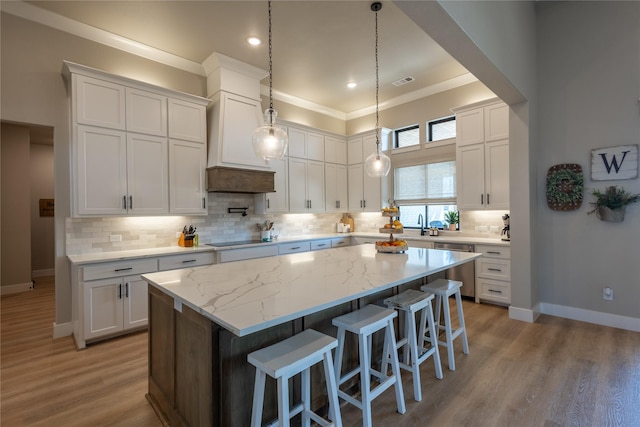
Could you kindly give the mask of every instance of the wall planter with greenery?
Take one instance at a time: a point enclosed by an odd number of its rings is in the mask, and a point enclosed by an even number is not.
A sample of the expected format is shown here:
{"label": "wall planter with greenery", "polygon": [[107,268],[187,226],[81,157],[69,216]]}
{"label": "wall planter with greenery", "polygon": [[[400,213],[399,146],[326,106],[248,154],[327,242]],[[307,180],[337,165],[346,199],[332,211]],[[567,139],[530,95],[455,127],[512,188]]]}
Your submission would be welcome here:
{"label": "wall planter with greenery", "polygon": [[589,204],[594,208],[588,214],[596,213],[596,215],[600,220],[610,222],[622,222],[624,219],[626,205],[634,203],[640,200],[640,194],[632,194],[625,191],[622,187],[619,189],[615,186],[608,186],[603,193],[599,189],[592,190],[592,195],[596,197],[596,201]]}

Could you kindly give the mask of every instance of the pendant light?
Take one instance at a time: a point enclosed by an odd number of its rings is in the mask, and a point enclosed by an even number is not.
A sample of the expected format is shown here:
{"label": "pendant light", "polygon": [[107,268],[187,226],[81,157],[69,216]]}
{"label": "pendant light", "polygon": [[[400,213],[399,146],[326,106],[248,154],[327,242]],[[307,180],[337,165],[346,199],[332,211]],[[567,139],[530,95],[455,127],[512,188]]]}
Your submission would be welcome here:
{"label": "pendant light", "polygon": [[371,9],[375,14],[375,54],[376,88],[376,123],[375,127],[376,139],[376,151],[368,156],[365,161],[365,167],[367,174],[371,177],[382,177],[388,175],[389,171],[390,171],[391,161],[389,157],[380,151],[380,139],[379,116],[379,76],[378,53],[378,11],[382,8],[382,4],[379,2],[375,2],[371,4]]}
{"label": "pendant light", "polygon": [[264,112],[265,123],[254,131],[252,142],[254,152],[257,157],[267,160],[275,158],[282,159],[287,150],[288,142],[288,137],[286,132],[280,127],[276,125],[276,121],[277,113],[273,107],[272,82],[272,34],[271,11],[271,1],[268,1],[268,40],[269,62],[269,108]]}

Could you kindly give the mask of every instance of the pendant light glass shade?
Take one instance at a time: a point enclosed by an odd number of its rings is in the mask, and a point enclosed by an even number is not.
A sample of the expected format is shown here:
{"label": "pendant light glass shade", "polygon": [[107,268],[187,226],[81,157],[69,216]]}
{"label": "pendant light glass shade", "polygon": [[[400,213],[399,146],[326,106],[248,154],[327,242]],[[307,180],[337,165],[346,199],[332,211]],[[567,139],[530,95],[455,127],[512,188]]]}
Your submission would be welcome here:
{"label": "pendant light glass shade", "polygon": [[272,53],[272,33],[271,10],[271,1],[268,1],[268,24],[269,76],[269,108],[265,110],[264,117],[265,124],[255,129],[252,139],[252,146],[256,156],[265,160],[274,159],[282,159],[286,152],[288,144],[288,136],[285,130],[276,125],[276,121],[277,113],[273,107],[272,78],[273,74]]}
{"label": "pendant light glass shade", "polygon": [[252,144],[255,155],[260,158],[267,160],[275,158],[282,159],[286,152],[288,145],[288,136],[284,129],[275,124],[277,113],[274,109],[270,108],[265,111],[265,124],[255,129],[252,139]]}
{"label": "pendant light glass shade", "polygon": [[368,176],[373,177],[382,177],[388,175],[391,167],[391,160],[388,156],[383,153],[376,151],[368,156],[365,161],[365,168]]}

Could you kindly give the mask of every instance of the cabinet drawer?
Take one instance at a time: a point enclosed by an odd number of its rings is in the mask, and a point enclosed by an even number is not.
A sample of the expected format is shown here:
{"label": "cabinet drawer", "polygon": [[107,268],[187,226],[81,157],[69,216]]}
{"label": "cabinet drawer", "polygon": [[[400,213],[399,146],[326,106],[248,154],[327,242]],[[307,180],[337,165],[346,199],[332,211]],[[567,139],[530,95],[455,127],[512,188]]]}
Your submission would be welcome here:
{"label": "cabinet drawer", "polygon": [[159,271],[183,268],[206,265],[213,264],[215,260],[214,252],[204,252],[200,253],[196,253],[176,255],[159,258]]}
{"label": "cabinet drawer", "polygon": [[475,245],[475,252],[479,253],[483,253],[483,258],[495,258],[510,259],[510,247],[506,246],[481,245]]}
{"label": "cabinet drawer", "polygon": [[335,247],[350,246],[351,240],[350,236],[345,238],[340,238],[331,240],[331,247]]}
{"label": "cabinet drawer", "polygon": [[480,277],[493,279],[510,281],[510,260],[499,259],[481,258],[476,260],[476,275]]}
{"label": "cabinet drawer", "polygon": [[510,293],[510,283],[497,281],[486,279],[478,279],[476,284],[480,299],[509,304],[511,302]]}
{"label": "cabinet drawer", "polygon": [[266,246],[252,247],[248,248],[220,251],[217,255],[217,259],[218,263],[237,261],[278,255],[278,248],[274,245],[268,245]]}
{"label": "cabinet drawer", "polygon": [[332,247],[332,241],[328,239],[324,240],[315,240],[310,242],[310,248],[312,251],[315,250],[327,249]]}
{"label": "cabinet drawer", "polygon": [[282,245],[279,245],[278,250],[279,255],[295,253],[304,252],[310,250],[310,242],[300,242],[296,243]]}
{"label": "cabinet drawer", "polygon": [[108,262],[90,265],[83,268],[82,276],[84,281],[123,276],[148,273],[158,271],[158,262],[157,258],[151,258],[149,259],[143,259],[124,261]]}

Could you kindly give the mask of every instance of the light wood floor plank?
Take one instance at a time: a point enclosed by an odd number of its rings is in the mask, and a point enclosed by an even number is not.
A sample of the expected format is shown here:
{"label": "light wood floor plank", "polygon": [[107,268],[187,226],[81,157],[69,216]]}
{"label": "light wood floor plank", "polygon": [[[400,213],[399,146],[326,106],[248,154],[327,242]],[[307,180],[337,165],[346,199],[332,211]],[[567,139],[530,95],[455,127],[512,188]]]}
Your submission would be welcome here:
{"label": "light wood floor plank", "polygon": [[[456,342],[456,372],[448,371],[445,350],[441,349],[444,379],[436,380],[432,360],[421,366],[423,402],[413,402],[411,375],[403,371],[407,412],[403,415],[397,414],[393,389],[389,390],[373,402],[374,426],[503,426],[507,427],[604,426],[640,427],[640,334],[543,315],[534,325],[510,320],[505,308],[463,301],[470,345],[470,355],[462,355],[461,342]],[[92,345],[82,351],[76,351],[71,337],[52,340],[52,326],[54,318],[54,284],[52,278],[40,278],[33,292],[3,296],[0,303],[1,320],[0,329],[0,424],[4,427],[40,426],[91,427],[105,426],[158,427],[162,425],[146,400],[147,384],[147,333],[138,333]],[[345,426],[362,426],[361,413],[348,404],[342,411]]]}

